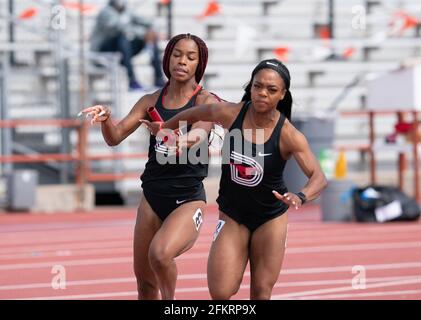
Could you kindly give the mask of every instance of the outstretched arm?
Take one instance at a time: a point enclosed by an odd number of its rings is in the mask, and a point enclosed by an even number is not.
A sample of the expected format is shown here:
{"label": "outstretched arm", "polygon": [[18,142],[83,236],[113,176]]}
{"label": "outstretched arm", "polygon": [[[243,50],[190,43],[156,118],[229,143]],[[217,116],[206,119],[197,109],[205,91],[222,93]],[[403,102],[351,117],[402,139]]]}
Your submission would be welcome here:
{"label": "outstretched arm", "polygon": [[101,123],[101,129],[104,139],[109,146],[115,146],[119,144],[140,126],[138,119],[146,117],[146,108],[153,100],[153,95],[146,95],[139,100],[133,107],[127,116],[117,123],[115,123],[111,117],[111,111],[107,106],[98,105],[82,110],[80,114],[86,113],[87,115],[92,117],[91,124],[97,123]]}
{"label": "outstretched arm", "polygon": [[[200,121],[193,124],[191,130],[185,135],[180,136],[178,139],[178,144],[180,149],[187,148],[191,148],[194,144],[199,144],[203,141],[208,140],[209,134],[213,127],[213,122]],[[197,103],[201,105],[209,105],[214,103],[218,103],[220,101],[214,95],[210,93],[205,90],[202,90],[197,99]]]}
{"label": "outstretched arm", "polygon": [[232,118],[235,114],[237,104],[225,102],[220,103],[216,103],[204,105],[197,106],[188,110],[182,112],[178,114],[174,117],[167,121],[163,124],[162,128],[175,129],[179,127],[179,123],[184,121],[188,124],[193,124],[200,121],[208,122],[212,122],[221,124],[224,128],[228,127],[234,119]]}
{"label": "outstretched arm", "polygon": [[164,129],[170,129],[174,130],[180,127],[180,124],[193,124],[200,121],[217,123],[225,128],[229,128],[237,115],[243,103],[234,104],[236,103],[223,102],[205,105],[200,105],[181,112],[169,120],[163,123],[154,123],[144,120],[139,121],[147,125],[152,134],[156,135],[159,130]]}
{"label": "outstretched arm", "polygon": [[[316,199],[327,185],[327,180],[316,158],[311,150],[307,140],[303,134],[299,131],[286,119],[283,129],[282,127],[281,142],[281,153],[284,159],[289,158],[290,154],[294,157],[301,169],[308,178],[308,181],[301,191],[306,195],[307,201],[310,201]],[[288,192],[287,194],[282,195],[274,192],[276,197],[290,205],[294,205],[297,209],[302,204],[300,199],[296,194]]]}

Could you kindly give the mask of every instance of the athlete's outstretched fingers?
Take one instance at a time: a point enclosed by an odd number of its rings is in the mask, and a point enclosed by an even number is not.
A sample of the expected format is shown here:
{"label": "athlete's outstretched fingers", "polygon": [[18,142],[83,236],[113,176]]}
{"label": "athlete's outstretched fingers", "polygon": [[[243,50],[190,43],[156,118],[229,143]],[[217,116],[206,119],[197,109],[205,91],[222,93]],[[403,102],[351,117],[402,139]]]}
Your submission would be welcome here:
{"label": "athlete's outstretched fingers", "polygon": [[277,198],[280,200],[282,199],[282,195],[277,192],[278,191],[273,190],[272,192],[275,196]]}
{"label": "athlete's outstretched fingers", "polygon": [[86,113],[88,113],[92,111],[93,110],[91,106],[90,108],[87,108],[79,112],[77,116],[79,117]]}
{"label": "athlete's outstretched fingers", "polygon": [[94,111],[96,106],[91,106],[93,107],[89,107],[82,110],[78,115],[79,116],[83,115],[85,113],[89,113],[93,111]]}
{"label": "athlete's outstretched fingers", "polygon": [[292,206],[297,210],[299,207],[301,202],[298,197],[293,193],[289,193],[289,192],[282,195],[276,191],[274,190],[272,191],[275,197],[280,200],[287,204],[287,205]]}
{"label": "athlete's outstretched fingers", "polygon": [[277,192],[277,191],[274,190],[272,191],[276,198],[286,203],[286,200],[284,196]]}
{"label": "athlete's outstretched fingers", "polygon": [[[86,114],[86,118],[90,117],[95,118],[95,116],[102,117],[106,116],[105,120],[106,119],[110,116],[111,112],[107,107],[100,105],[97,105],[83,109],[81,112],[79,112],[78,116],[83,116],[81,115]],[[100,119],[100,121],[104,121],[104,119]]]}
{"label": "athlete's outstretched fingers", "polygon": [[301,199],[294,193],[292,193],[289,192],[284,194],[285,198],[286,196],[287,201],[289,201],[290,205],[294,206],[296,210],[301,206]]}
{"label": "athlete's outstretched fingers", "polygon": [[108,108],[104,106],[100,105],[95,105],[97,106],[90,107],[83,110],[78,114],[81,115],[85,113],[86,113],[86,118],[92,117],[91,118],[90,122],[92,126],[95,122],[101,122],[105,121],[109,118],[111,114],[111,110]]}
{"label": "athlete's outstretched fingers", "polygon": [[92,117],[91,121],[91,125],[93,125],[97,120],[99,116],[100,112],[102,112],[102,109],[96,106],[94,111],[92,112],[91,113],[91,117]]}

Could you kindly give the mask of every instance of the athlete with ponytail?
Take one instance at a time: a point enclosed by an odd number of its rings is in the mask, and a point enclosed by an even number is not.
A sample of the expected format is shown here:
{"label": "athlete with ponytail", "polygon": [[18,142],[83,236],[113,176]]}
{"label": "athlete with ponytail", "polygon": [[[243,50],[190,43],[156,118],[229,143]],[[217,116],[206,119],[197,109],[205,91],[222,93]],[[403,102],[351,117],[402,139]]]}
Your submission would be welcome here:
{"label": "athlete with ponytail", "polygon": [[[208,285],[212,299],[229,299],[239,290],[247,263],[250,260],[250,299],[269,299],[280,272],[285,250],[287,231],[287,209],[292,206],[295,210],[306,202],[317,198],[326,186],[326,179],[304,136],[291,123],[292,96],[290,90],[290,74],[285,65],[275,59],[261,61],[252,72],[251,79],[245,89],[245,93],[240,103],[224,103],[202,106],[180,113],[169,121],[160,124],[143,121],[153,133],[157,134],[162,128],[177,129],[181,120],[191,124],[200,121],[217,122],[229,130],[224,140],[221,177],[218,201],[220,213],[208,262]],[[292,155],[308,178],[308,182],[298,194],[288,192],[283,180],[283,172],[286,162]]]}
{"label": "athlete with ponytail", "polygon": [[[174,295],[177,277],[177,269],[174,259],[191,248],[197,239],[203,219],[206,198],[202,180],[207,176],[208,162],[189,163],[179,163],[177,153],[164,145],[163,141],[151,135],[148,158],[142,177],[143,196],[140,202],[134,234],[134,269],[137,280],[138,295],[139,299],[160,299],[159,290],[163,299],[174,299]],[[139,119],[148,119],[147,110],[153,105],[163,120],[168,120],[182,111],[191,109],[197,104],[206,104],[219,102],[217,97],[203,89],[199,84],[205,71],[208,58],[208,50],[205,43],[199,38],[190,34],[180,34],[170,40],[165,50],[163,61],[164,72],[169,80],[163,88],[153,93],[143,96],[135,105],[126,117],[117,124],[112,122],[110,109],[100,105],[82,110],[92,117],[92,123],[100,122],[103,136],[108,145],[114,146],[120,143],[140,126]],[[184,129],[184,134],[178,137],[178,147],[187,148],[203,143],[207,152],[208,134],[214,124],[206,122],[198,122]]]}

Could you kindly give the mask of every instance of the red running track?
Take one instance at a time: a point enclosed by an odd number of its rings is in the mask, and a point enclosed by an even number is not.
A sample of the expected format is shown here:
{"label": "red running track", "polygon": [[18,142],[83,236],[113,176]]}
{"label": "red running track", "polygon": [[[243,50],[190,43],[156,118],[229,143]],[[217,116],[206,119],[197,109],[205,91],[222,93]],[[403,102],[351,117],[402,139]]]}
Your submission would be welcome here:
{"label": "red running track", "polygon": [[[0,214],[0,299],[136,299],[137,295],[134,275],[132,269],[132,240],[136,209],[130,208],[99,209],[92,213],[56,214],[52,215]],[[273,291],[272,299],[421,299],[421,222],[380,224],[334,223],[321,222],[319,207],[307,206],[290,214],[287,248],[282,271]],[[177,299],[209,299],[206,278],[206,263],[213,232],[217,222],[217,210],[214,206],[208,208],[199,239],[192,249],[177,259],[179,274],[176,293]],[[234,299],[247,299],[249,295],[249,275],[247,271],[240,290]]]}

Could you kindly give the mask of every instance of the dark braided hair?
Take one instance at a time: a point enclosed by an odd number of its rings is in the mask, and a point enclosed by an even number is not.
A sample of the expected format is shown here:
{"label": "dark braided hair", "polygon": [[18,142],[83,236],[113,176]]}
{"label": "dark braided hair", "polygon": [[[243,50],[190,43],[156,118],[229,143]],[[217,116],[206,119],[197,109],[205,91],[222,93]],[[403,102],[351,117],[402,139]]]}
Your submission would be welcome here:
{"label": "dark braided hair", "polygon": [[194,41],[197,45],[199,50],[199,62],[196,70],[195,77],[196,82],[199,83],[202,78],[206,68],[208,59],[208,49],[204,41],[200,38],[194,35],[189,34],[180,34],[175,36],[171,38],[167,45],[164,53],[163,62],[163,68],[164,72],[169,80],[171,76],[169,68],[170,61],[170,57],[175,46],[179,40],[184,39],[190,39]]}
{"label": "dark braided hair", "polygon": [[289,89],[291,80],[289,71],[283,63],[276,59],[267,59],[269,60],[264,60],[259,63],[252,72],[251,79],[245,87],[245,93],[243,96],[242,101],[251,101],[251,92],[252,84],[254,77],[260,70],[265,69],[271,69],[275,71],[280,75],[284,82],[286,91],[284,98],[277,103],[277,108],[287,119],[291,121],[291,113],[292,105],[293,101],[291,93]]}

